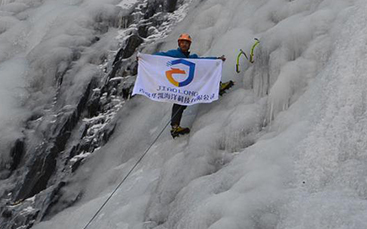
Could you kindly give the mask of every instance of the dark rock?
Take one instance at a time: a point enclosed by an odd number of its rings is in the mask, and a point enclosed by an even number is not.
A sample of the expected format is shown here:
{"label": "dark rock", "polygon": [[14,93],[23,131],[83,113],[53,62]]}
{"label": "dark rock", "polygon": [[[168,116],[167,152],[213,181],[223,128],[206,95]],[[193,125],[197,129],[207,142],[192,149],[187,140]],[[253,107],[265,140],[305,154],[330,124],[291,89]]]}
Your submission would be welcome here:
{"label": "dark rock", "polygon": [[145,23],[145,25],[140,25],[138,28],[138,35],[143,38],[147,38],[148,34],[148,27]]}
{"label": "dark rock", "polygon": [[21,214],[14,218],[13,224],[12,224],[10,228],[13,229],[22,228],[26,229],[30,229],[33,225],[40,211],[39,210],[35,210],[26,214]]}
{"label": "dark rock", "polygon": [[137,47],[144,41],[139,35],[133,34],[128,38],[126,42],[126,46],[124,48],[120,49],[115,59],[114,63],[122,59],[125,59],[130,57],[134,54]]}
{"label": "dark rock", "polygon": [[38,113],[40,112],[36,112],[34,113],[27,119],[25,128],[28,129],[34,129],[35,127],[35,123],[38,121],[36,120],[42,117],[42,114]]}
{"label": "dark rock", "polygon": [[156,12],[156,8],[152,7],[148,7],[148,8],[145,13],[144,15],[144,19],[147,19],[153,16]]}
{"label": "dark rock", "polygon": [[166,11],[171,13],[175,11],[176,10],[177,0],[167,0],[166,3],[167,1],[166,6]]}
{"label": "dark rock", "polygon": [[80,145],[78,144],[74,146],[70,149],[69,155],[66,161],[65,160],[65,165],[67,165],[67,164],[70,160],[71,159],[75,156],[77,155],[77,154],[80,150],[79,151]]}
{"label": "dark rock", "polygon": [[114,132],[116,127],[116,124],[112,125],[110,125],[110,128],[106,129],[103,134],[102,137],[102,143],[103,145],[106,144]]}
{"label": "dark rock", "polygon": [[56,165],[56,156],[57,152],[55,149],[55,145],[44,149],[39,157],[37,157],[33,164],[32,164],[28,173],[27,174],[23,184],[16,198],[16,201],[25,199],[33,196],[46,188],[49,179],[53,173],[55,169]]}
{"label": "dark rock", "polygon": [[46,209],[44,215],[41,217],[43,218],[49,214],[51,209],[53,208],[56,203],[57,203],[61,196],[60,190],[66,185],[66,182],[62,181],[63,182],[58,183],[58,185],[54,188],[50,194],[50,203]]}
{"label": "dark rock", "polygon": [[25,145],[24,140],[25,139],[18,139],[14,144],[14,145],[11,150],[10,154],[12,158],[12,163],[10,169],[12,171],[14,171],[18,166],[19,165],[24,154]]}
{"label": "dark rock", "polygon": [[81,158],[77,160],[71,167],[73,173],[79,168],[83,160],[82,158]]}
{"label": "dark rock", "polygon": [[130,57],[135,53],[136,49],[144,40],[139,36],[135,34],[133,34],[127,39],[126,44],[124,47],[119,50],[114,60],[112,70],[110,75],[109,78],[114,78],[118,74],[116,73],[121,71],[122,64],[122,60]]}
{"label": "dark rock", "polygon": [[91,85],[93,85],[93,80],[92,80],[79,102],[76,109],[70,114],[65,114],[57,121],[55,126],[51,130],[51,136],[49,140],[48,146],[44,147],[42,146],[38,157],[31,164],[28,172],[20,189],[16,198],[16,200],[22,200],[31,197],[40,192],[46,188],[49,180],[53,174],[56,168],[56,160],[59,153],[64,150],[67,142],[70,137],[72,131],[78,123],[81,113],[86,106],[87,101],[89,97],[91,89]]}
{"label": "dark rock", "polygon": [[130,15],[126,16],[125,16],[121,18],[120,27],[124,28],[128,28],[133,22],[134,24],[134,19],[135,19],[133,14]]}
{"label": "dark rock", "polygon": [[87,113],[89,118],[92,117],[96,116],[98,115],[101,108],[100,105],[100,96],[101,96],[99,92],[94,92],[91,99],[88,101],[87,106]]}
{"label": "dark rock", "polygon": [[[115,24],[121,28],[127,28],[132,24],[136,24],[129,28],[130,34],[126,35],[124,45],[118,52],[112,64],[108,64],[104,67],[109,74],[101,81],[93,78],[78,102],[73,104],[75,108],[56,110],[64,106],[58,99],[54,110],[57,118],[54,123],[47,123],[49,113],[41,110],[26,122],[26,128],[35,132],[36,138],[22,139],[17,140],[11,150],[12,161],[7,168],[15,171],[11,176],[15,178],[14,186],[6,192],[13,194],[7,198],[14,200],[25,200],[8,210],[0,209],[2,216],[0,223],[0,228],[9,229],[21,228],[26,229],[31,227],[34,223],[50,218],[58,212],[73,205],[80,198],[82,191],[73,186],[72,182],[68,185],[60,180],[69,180],[74,172],[83,165],[84,159],[74,157],[84,152],[91,153],[97,148],[102,146],[108,142],[115,130],[116,120],[107,120],[104,116],[111,118],[118,108],[119,101],[131,98],[131,93],[137,71],[137,62],[131,58],[147,37],[160,31],[163,22],[169,20],[166,12],[172,12],[184,1],[170,0],[149,0],[147,5],[142,4],[127,16],[122,18],[114,17],[107,20],[101,14],[95,24],[96,34],[107,32],[111,24]],[[58,81],[57,86],[61,88],[67,87],[63,81],[63,77],[72,67],[73,61],[77,61],[83,54],[80,49],[76,48],[72,59],[68,66],[58,70],[55,76]],[[27,142],[36,139],[42,139],[43,143],[33,147],[34,142]],[[98,42],[99,36],[90,39],[91,44]],[[23,214],[23,210],[27,208],[32,210]],[[90,63],[97,64],[98,60]],[[160,44],[154,46],[159,49]],[[27,199],[33,195],[35,198]]]}
{"label": "dark rock", "polygon": [[6,218],[10,218],[12,215],[12,211],[8,209],[5,209],[2,213],[2,217]]}
{"label": "dark rock", "polygon": [[81,197],[82,196],[82,192],[81,191],[69,190],[73,188],[68,187],[66,182],[60,182],[55,188],[50,195],[51,200],[48,206],[44,212],[42,216],[41,220],[48,220],[54,216],[54,215],[63,210],[71,206],[77,202]]}
{"label": "dark rock", "polygon": [[132,93],[131,88],[123,88],[122,91],[122,95],[124,99],[125,99],[129,98]]}

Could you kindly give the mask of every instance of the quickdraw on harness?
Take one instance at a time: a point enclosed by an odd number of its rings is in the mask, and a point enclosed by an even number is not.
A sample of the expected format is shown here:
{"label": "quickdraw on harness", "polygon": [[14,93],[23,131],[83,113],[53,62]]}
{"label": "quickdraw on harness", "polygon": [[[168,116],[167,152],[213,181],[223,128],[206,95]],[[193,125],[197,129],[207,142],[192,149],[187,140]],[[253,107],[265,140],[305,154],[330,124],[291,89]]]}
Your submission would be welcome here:
{"label": "quickdraw on harness", "polygon": [[260,42],[259,39],[255,38],[255,42],[251,49],[250,56],[249,58],[246,53],[241,49],[240,48],[240,52],[237,57],[236,70],[237,73],[240,73],[239,67],[239,63],[241,55],[243,54],[247,60],[251,63],[254,63],[254,51],[256,47]]}

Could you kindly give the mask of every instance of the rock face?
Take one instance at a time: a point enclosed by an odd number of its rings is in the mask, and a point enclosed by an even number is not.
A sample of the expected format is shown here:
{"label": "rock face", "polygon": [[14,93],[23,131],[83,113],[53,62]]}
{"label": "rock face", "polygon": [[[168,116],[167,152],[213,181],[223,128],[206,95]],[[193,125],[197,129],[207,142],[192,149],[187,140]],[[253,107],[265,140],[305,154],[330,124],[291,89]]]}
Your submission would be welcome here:
{"label": "rock face", "polygon": [[73,130],[78,123],[83,111],[86,109],[86,105],[91,93],[92,81],[88,86],[86,90],[78,103],[77,107],[72,112],[63,115],[61,119],[53,125],[50,126],[50,133],[46,134],[51,138],[47,139],[48,144],[42,144],[37,151],[38,156],[34,160],[29,167],[29,170],[25,178],[15,199],[17,201],[26,199],[35,195],[47,188],[48,181],[54,173],[56,168],[58,154],[64,150]]}
{"label": "rock face", "polygon": [[22,156],[23,158],[25,146],[24,139],[19,139],[17,140],[16,140],[13,147],[12,147],[10,155],[11,155],[12,159],[12,163],[10,167],[10,171],[13,172],[19,165],[21,161]]}
{"label": "rock face", "polygon": [[[114,115],[123,105],[125,100],[130,98],[137,70],[135,55],[137,48],[148,43],[153,43],[155,39],[160,38],[170,31],[166,25],[171,23],[169,15],[177,9],[183,1],[145,0],[136,5],[130,14],[112,21],[107,21],[102,24],[106,25],[122,27],[123,33],[121,40],[121,47],[117,52],[110,64],[106,59],[102,61],[102,75],[92,76],[76,101],[65,101],[64,97],[68,94],[69,87],[64,80],[65,76],[73,66],[67,66],[65,71],[56,73],[55,78],[58,79],[57,88],[58,93],[55,98],[53,112],[35,112],[25,124],[25,137],[15,141],[10,153],[12,162],[8,167],[7,175],[2,178],[6,186],[1,193],[0,208],[0,228],[8,229],[23,228],[31,228],[35,223],[48,218],[78,201],[82,193],[76,193],[65,195],[65,190],[73,173],[83,164],[84,159],[98,148],[106,144],[115,130],[116,122]],[[102,35],[109,29],[98,30]],[[77,56],[74,61],[83,58],[82,54]],[[160,34],[160,37],[150,38],[156,34]],[[96,38],[93,42],[97,42],[100,38]],[[118,25],[114,21],[121,21]]]}
{"label": "rock face", "polygon": [[177,0],[170,0],[172,1],[167,1],[166,10],[169,12],[174,12],[176,10]]}

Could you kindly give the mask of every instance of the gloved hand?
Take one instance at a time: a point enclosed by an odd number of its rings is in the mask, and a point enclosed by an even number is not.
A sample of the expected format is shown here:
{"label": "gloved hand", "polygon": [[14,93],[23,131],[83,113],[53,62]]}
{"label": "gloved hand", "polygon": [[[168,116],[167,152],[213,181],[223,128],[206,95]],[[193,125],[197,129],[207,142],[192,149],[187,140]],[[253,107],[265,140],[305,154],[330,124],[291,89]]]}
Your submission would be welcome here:
{"label": "gloved hand", "polygon": [[222,59],[220,60],[225,61],[226,60],[225,55],[221,55],[223,56],[217,57],[217,59]]}

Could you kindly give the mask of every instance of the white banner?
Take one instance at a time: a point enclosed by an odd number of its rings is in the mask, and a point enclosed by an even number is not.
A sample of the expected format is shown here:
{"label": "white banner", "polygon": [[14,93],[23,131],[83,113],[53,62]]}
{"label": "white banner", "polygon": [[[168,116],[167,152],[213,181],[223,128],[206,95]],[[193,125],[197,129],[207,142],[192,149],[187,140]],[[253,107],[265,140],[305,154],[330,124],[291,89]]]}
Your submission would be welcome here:
{"label": "white banner", "polygon": [[133,91],[133,94],[141,94],[155,101],[170,102],[182,105],[191,105],[199,103],[209,103],[218,99],[219,87],[222,69],[222,60],[210,59],[192,59],[174,58],[155,55],[139,54],[138,74]]}

